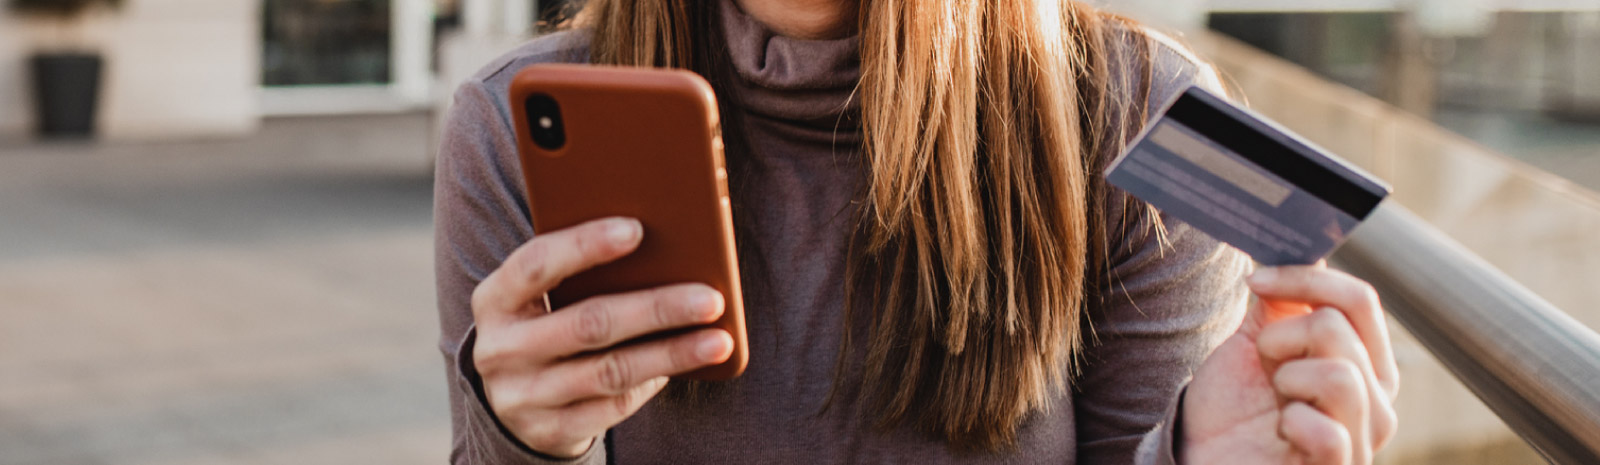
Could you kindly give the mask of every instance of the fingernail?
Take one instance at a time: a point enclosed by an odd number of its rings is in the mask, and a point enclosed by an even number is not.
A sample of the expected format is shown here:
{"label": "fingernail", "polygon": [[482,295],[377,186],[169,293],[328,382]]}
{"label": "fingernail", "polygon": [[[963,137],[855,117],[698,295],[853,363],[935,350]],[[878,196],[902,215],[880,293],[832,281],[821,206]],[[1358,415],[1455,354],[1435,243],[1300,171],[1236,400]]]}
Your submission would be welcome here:
{"label": "fingernail", "polygon": [[715,316],[716,308],[714,301],[717,296],[716,291],[707,289],[700,289],[690,294],[687,302],[694,315],[701,317],[701,319],[707,319]]}
{"label": "fingernail", "polygon": [[606,229],[606,233],[609,239],[615,243],[630,243],[636,241],[642,234],[642,226],[637,220],[631,219],[617,219],[610,222]]}
{"label": "fingernail", "polygon": [[1250,275],[1247,278],[1247,282],[1252,285],[1259,285],[1268,283],[1276,279],[1278,271],[1273,267],[1264,267],[1256,270]]}
{"label": "fingernail", "polygon": [[722,337],[708,337],[700,342],[697,348],[697,352],[702,360],[710,361],[714,361],[722,358],[725,352],[725,343]]}

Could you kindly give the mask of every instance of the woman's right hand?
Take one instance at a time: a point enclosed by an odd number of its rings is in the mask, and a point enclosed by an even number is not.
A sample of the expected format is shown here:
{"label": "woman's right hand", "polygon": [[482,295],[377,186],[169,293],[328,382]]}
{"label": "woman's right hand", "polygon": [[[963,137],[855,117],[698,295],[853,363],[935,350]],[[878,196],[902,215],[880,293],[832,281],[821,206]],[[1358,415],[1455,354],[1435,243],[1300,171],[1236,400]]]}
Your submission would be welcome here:
{"label": "woman's right hand", "polygon": [[721,293],[703,284],[685,284],[591,298],[551,313],[546,307],[544,295],[566,277],[624,256],[636,249],[644,233],[638,220],[612,217],[540,235],[517,249],[475,289],[471,300],[477,331],[473,360],[494,414],[511,433],[533,450],[559,458],[577,457],[588,450],[597,436],[630,416],[667,384],[667,377],[723,362],[732,354],[733,340],[726,331],[711,328],[642,343],[618,346],[622,342],[656,332],[711,323],[720,317],[725,307]]}

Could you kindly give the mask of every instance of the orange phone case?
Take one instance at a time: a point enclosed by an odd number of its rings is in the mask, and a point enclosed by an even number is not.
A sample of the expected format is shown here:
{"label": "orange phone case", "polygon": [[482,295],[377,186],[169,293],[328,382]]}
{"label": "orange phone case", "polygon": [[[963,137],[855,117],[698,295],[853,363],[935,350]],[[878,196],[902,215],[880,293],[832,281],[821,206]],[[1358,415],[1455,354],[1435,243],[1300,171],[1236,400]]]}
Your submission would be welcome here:
{"label": "orange phone case", "polygon": [[[548,293],[552,308],[559,309],[588,297],[687,282],[704,283],[722,292],[727,309],[714,325],[731,333],[735,349],[727,362],[678,376],[685,379],[722,380],[739,376],[747,364],[748,354],[734,234],[717,108],[711,87],[699,76],[688,71],[577,65],[534,65],[519,72],[510,87],[511,111],[516,126],[522,170],[535,233],[558,230],[603,217],[622,216],[640,219],[645,231],[637,251],[614,262],[571,276]],[[529,97],[542,94],[556,100],[565,134],[565,145],[550,151],[534,143],[527,111]]]}

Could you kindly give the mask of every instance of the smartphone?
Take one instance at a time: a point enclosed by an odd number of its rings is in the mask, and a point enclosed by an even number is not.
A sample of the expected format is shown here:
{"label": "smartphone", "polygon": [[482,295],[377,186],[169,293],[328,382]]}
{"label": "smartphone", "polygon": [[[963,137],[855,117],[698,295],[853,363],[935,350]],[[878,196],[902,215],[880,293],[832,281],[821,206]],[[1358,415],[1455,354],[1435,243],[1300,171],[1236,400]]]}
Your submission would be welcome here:
{"label": "smartphone", "polygon": [[[722,292],[726,312],[712,325],[730,332],[735,347],[728,361],[678,376],[683,379],[726,380],[740,375],[749,361],[733,224],[717,107],[711,86],[699,76],[689,71],[601,66],[540,64],[521,70],[512,81],[509,94],[532,223],[536,234],[562,229],[595,219],[616,216],[638,218],[644,229],[642,242],[633,254],[568,278],[548,293],[550,308],[559,309],[587,298],[682,283],[704,283]],[[648,336],[657,339],[699,328]]]}

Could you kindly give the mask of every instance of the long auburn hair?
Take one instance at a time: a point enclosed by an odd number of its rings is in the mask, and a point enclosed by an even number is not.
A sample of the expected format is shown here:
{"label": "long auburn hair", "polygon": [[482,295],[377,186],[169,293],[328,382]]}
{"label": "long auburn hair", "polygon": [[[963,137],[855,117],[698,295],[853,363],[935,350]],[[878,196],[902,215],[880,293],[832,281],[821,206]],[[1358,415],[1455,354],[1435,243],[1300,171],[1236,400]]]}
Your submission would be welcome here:
{"label": "long auburn hair", "polygon": [[[997,450],[1015,443],[1021,423],[1033,412],[1046,410],[1076,369],[1086,327],[1085,306],[1108,272],[1103,186],[1095,172],[1144,121],[1151,45],[1136,25],[1073,0],[863,0],[859,13],[861,75],[858,90],[867,176],[848,255],[846,319],[866,324],[865,340],[857,341],[847,323],[837,372],[857,363],[862,377],[848,388],[836,377],[831,399],[851,389],[885,428],[909,422],[965,449]],[[704,74],[720,92],[724,69],[716,2],[703,0],[590,0],[568,25],[590,28],[590,61],[599,64],[688,68]],[[1133,45],[1132,55],[1142,64],[1143,74],[1111,71],[1113,41]],[[1129,202],[1121,210],[1130,215],[1150,215],[1144,204]]]}

